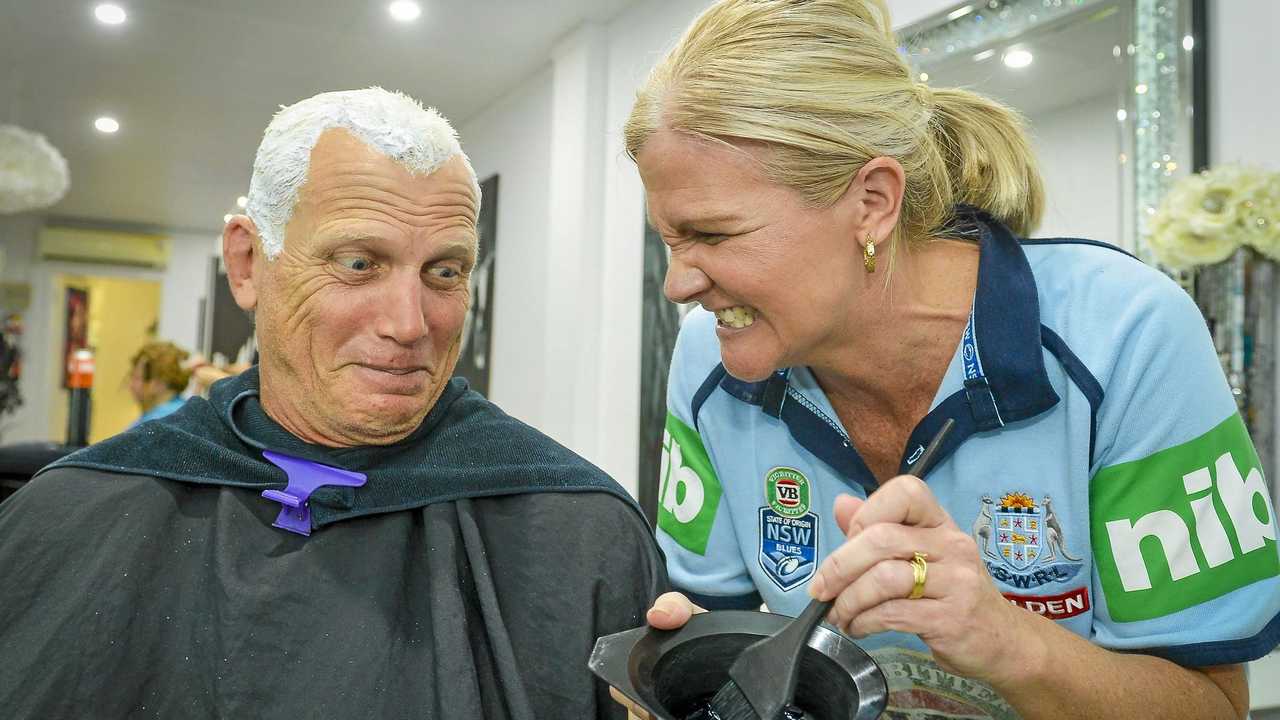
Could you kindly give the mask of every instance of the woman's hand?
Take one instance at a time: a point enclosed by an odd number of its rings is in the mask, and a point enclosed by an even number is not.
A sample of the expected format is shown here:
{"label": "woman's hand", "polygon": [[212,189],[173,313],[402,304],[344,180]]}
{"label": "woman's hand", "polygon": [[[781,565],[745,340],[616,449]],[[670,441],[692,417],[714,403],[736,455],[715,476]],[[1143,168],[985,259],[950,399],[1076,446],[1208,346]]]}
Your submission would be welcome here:
{"label": "woman's hand", "polygon": [[[810,585],[810,594],[820,600],[835,599],[827,620],[856,638],[888,630],[916,634],[929,646],[937,663],[946,671],[1000,685],[1045,657],[1037,634],[1031,626],[1035,616],[1012,605],[997,591],[970,535],[962,531],[942,508],[926,484],[912,475],[894,477],[864,501],[843,494],[837,498],[834,510],[839,527],[845,532],[847,541],[826,558]],[[927,569],[922,598],[908,599],[916,584],[911,560],[917,552],[927,555]]]}
{"label": "woman's hand", "polygon": [[683,594],[676,592],[668,592],[658,597],[647,613],[647,622],[654,628],[669,630],[677,629],[685,625],[693,614],[705,612],[704,609],[694,604]]}

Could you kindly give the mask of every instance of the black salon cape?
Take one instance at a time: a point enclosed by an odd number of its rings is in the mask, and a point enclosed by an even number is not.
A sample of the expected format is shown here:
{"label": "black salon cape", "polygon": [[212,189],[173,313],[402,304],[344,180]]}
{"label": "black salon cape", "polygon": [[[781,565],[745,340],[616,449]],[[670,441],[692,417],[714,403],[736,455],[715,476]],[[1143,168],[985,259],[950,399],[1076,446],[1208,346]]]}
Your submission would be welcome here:
{"label": "black salon cape", "polygon": [[[453,380],[415,434],[391,447],[332,450],[304,444],[270,421],[258,403],[256,370],[216,384],[209,400],[192,399],[177,414],[136,428],[49,467],[0,507],[0,718],[431,718],[436,719],[621,718],[626,716],[585,668],[595,637],[642,625],[645,609],[666,584],[661,556],[634,501],[602,472]],[[263,488],[284,488],[284,473],[262,460],[261,446],[369,474],[368,484],[359,490],[323,488],[313,495],[313,533],[309,538],[271,527],[280,506],[259,496]]]}

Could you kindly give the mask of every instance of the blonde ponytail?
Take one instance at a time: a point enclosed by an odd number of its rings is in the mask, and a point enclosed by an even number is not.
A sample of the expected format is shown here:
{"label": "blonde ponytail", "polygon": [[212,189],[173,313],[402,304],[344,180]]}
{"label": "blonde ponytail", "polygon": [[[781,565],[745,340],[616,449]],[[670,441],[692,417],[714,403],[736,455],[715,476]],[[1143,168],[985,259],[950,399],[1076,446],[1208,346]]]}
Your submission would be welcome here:
{"label": "blonde ponytail", "polygon": [[962,88],[933,89],[935,140],[946,164],[953,202],[973,205],[986,210],[1020,236],[1027,236],[1039,225],[1043,211],[1044,189],[1036,160],[1027,138],[1024,121],[1017,112],[993,100]]}
{"label": "blonde ponytail", "polygon": [[721,0],[700,15],[641,87],[624,130],[626,150],[634,158],[652,134],[664,128],[720,140],[745,139],[772,145],[765,171],[772,180],[795,189],[813,206],[827,206],[839,198],[865,163],[879,155],[896,158],[907,177],[901,216],[893,240],[925,240],[944,230],[955,203],[963,202],[984,208],[1022,234],[1033,228],[1041,213],[1044,191],[1018,115],[997,103],[962,90],[934,90],[915,82],[909,67],[897,50],[885,0]]}

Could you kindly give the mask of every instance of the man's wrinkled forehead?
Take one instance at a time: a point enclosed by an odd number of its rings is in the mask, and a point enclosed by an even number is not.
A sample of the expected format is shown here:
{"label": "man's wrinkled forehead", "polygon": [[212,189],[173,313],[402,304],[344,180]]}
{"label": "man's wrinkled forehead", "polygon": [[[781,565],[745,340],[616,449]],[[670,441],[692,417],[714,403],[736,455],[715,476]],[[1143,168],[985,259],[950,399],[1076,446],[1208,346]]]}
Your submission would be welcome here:
{"label": "man's wrinkled forehead", "polygon": [[414,173],[392,158],[386,156],[341,129],[327,132],[314,147],[307,178],[300,190],[299,203],[314,221],[331,221],[349,217],[353,219],[374,219],[381,214],[399,219],[409,225],[460,225],[474,230],[479,209],[478,192],[471,169],[464,156],[455,155],[430,172]]}

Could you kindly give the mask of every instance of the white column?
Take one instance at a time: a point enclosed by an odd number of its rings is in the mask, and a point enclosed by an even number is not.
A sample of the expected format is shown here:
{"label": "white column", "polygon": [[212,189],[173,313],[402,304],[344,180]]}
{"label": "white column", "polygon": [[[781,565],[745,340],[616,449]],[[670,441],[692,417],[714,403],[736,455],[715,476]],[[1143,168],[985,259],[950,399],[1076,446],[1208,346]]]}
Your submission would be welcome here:
{"label": "white column", "polygon": [[585,23],[557,44],[551,56],[553,65],[549,189],[549,231],[543,282],[547,289],[545,363],[547,374],[542,391],[545,422],[541,429],[594,462],[600,462],[603,425],[608,425],[598,414],[598,399],[613,372],[601,354],[602,296],[612,290],[604,285],[602,272],[603,218],[603,156],[606,134],[604,109],[607,86],[607,44],[603,28],[595,24]]}

